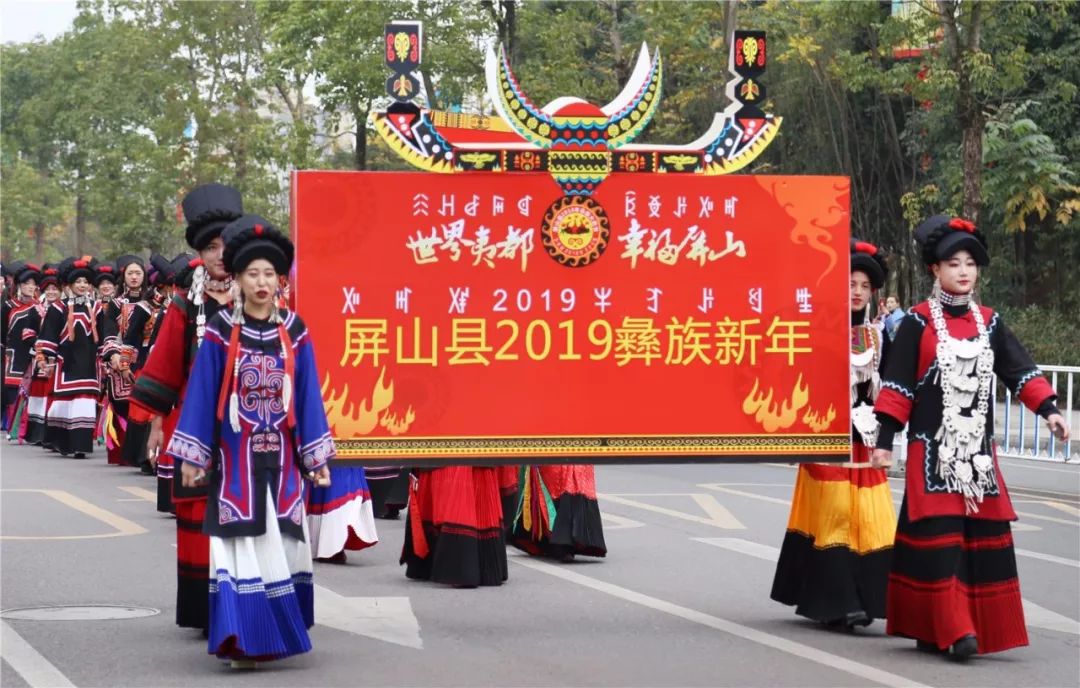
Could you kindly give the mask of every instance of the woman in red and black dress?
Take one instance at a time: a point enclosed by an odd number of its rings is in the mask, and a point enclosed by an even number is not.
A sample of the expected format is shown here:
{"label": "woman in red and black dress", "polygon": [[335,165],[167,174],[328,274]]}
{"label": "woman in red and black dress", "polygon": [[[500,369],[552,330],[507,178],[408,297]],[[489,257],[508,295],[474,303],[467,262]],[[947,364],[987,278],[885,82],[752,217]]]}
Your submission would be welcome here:
{"label": "woman in red and black dress", "polygon": [[979,268],[990,264],[983,235],[967,220],[935,215],[917,228],[915,238],[936,281],[930,299],[913,307],[899,326],[875,409],[881,426],[872,461],[879,466],[889,466],[894,433],[908,425],[908,444],[905,493],[898,524],[887,597],[887,633],[916,640],[920,650],[945,653],[958,660],[1028,644],[1010,525],[1016,518],[994,449],[992,381],[996,375],[1025,406],[1045,418],[1051,431],[1065,442],[1070,432],[1055,404],[1056,393],[998,314],[972,300]]}
{"label": "woman in red and black dress", "polygon": [[503,517],[497,469],[493,467],[452,466],[444,468],[417,471],[411,490],[404,546],[400,562],[406,565],[407,578],[428,580],[460,587],[471,587],[501,585],[508,577],[506,550],[503,529]]}
{"label": "woman in red and black dress", "polygon": [[771,594],[773,600],[793,606],[799,615],[836,627],[851,630],[886,615],[886,594],[896,522],[896,516],[886,471],[869,463],[879,426],[872,407],[880,386],[880,376],[888,357],[888,338],[881,327],[869,319],[869,308],[874,292],[884,285],[887,275],[886,263],[876,246],[854,239],[851,243],[850,305],[851,315],[850,385],[853,449],[851,467],[806,462],[799,466],[786,535],[781,549]]}
{"label": "woman in red and black dress", "polygon": [[[508,535],[511,544],[532,555],[541,555],[567,562],[573,561],[576,555],[605,557],[607,552],[596,491],[595,470],[593,465],[565,465],[564,464],[514,467],[519,476],[511,511],[503,514],[509,524]],[[504,512],[506,508],[506,491],[504,486]]]}
{"label": "woman in red and black dress", "polygon": [[[51,398],[50,392],[53,372],[56,364],[50,363],[44,352],[38,351],[35,339],[35,357],[31,364],[32,370],[25,407],[25,422],[21,423],[17,429],[17,436],[20,441],[35,445],[44,445],[46,431],[46,418]],[[39,324],[37,333],[40,338],[42,324],[49,308],[61,299],[60,273],[58,264],[45,264],[42,269],[40,282],[41,302],[37,307]]]}

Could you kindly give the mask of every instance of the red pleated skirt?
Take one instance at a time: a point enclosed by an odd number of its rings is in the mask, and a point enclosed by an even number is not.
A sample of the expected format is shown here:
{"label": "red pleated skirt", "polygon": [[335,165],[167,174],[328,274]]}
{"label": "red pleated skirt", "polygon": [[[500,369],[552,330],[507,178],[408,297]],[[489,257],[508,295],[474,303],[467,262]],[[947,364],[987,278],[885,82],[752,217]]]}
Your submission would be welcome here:
{"label": "red pleated skirt", "polygon": [[899,518],[887,595],[887,633],[933,643],[942,651],[966,635],[976,635],[980,655],[1028,645],[1014,549],[1009,522],[955,516],[926,518],[915,522],[909,521],[906,499]]}
{"label": "red pleated skirt", "polygon": [[495,468],[456,466],[421,472],[413,484],[410,498],[408,524],[401,560],[409,578],[429,580],[464,587],[501,584],[508,576],[498,475]]}

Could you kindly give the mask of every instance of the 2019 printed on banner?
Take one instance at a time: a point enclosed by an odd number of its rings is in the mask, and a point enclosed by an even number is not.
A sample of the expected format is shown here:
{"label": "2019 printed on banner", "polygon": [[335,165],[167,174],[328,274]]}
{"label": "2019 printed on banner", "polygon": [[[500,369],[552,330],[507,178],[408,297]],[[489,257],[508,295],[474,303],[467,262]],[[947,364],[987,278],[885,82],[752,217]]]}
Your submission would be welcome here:
{"label": "2019 printed on banner", "polygon": [[587,203],[568,203],[546,174],[433,175],[422,173],[297,172],[293,181],[293,234],[298,248],[296,299],[315,343],[328,416],[341,459],[412,464],[479,462],[586,462],[772,460],[782,457],[846,460],[849,451],[848,326],[849,180],[840,177],[612,175]]}

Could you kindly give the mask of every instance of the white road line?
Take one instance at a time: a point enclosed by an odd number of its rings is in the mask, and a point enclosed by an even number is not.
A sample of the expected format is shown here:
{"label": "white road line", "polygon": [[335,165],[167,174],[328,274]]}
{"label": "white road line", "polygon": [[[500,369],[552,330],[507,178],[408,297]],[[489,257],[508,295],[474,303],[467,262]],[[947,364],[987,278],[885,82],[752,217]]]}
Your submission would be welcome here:
{"label": "white road line", "polygon": [[513,553],[510,560],[531,569],[609,595],[613,597],[729,634],[854,676],[860,679],[895,688],[906,687],[925,688],[925,686],[907,678],[799,643],[693,609],[685,607],[575,572],[566,567],[560,567]]}
{"label": "white road line", "polygon": [[1036,627],[1080,636],[1080,622],[1071,619],[1034,603],[1024,598],[1023,603],[1026,625],[1030,627]]}
{"label": "white road line", "polygon": [[637,508],[684,520],[725,529],[745,529],[744,525],[710,495],[685,493],[674,495],[662,495],[673,496],[692,497],[708,514],[708,518],[675,510],[620,496],[602,493],[597,496],[603,502],[608,502]]}
{"label": "white road line", "polygon": [[645,523],[628,518],[612,514],[606,511],[601,514],[603,530],[612,530],[627,529],[645,527]]}
{"label": "white road line", "polygon": [[39,653],[6,622],[0,619],[0,656],[33,688],[74,688],[74,684],[43,656]]}
{"label": "white road line", "polygon": [[1047,554],[1016,548],[1014,552],[1018,555],[1073,567],[1080,568],[1080,561],[1065,558]]}
{"label": "white road line", "polygon": [[[1024,607],[1026,624],[1030,627],[1035,627],[1080,635],[1080,623],[1046,608],[1040,606],[1025,598],[1022,601]],[[690,538],[695,541],[704,543],[771,562],[778,560],[780,550],[775,547],[738,538]],[[1017,549],[1016,554],[1072,566],[1080,568],[1080,562],[1029,551]]]}
{"label": "white road line", "polygon": [[734,551],[771,562],[777,562],[780,550],[775,547],[739,538],[716,538],[691,538],[692,540]]}
{"label": "white road line", "polygon": [[1073,516],[1080,516],[1080,509],[1077,508],[1071,505],[1060,501],[1052,500],[1042,500],[1041,503],[1046,506],[1053,508]]}

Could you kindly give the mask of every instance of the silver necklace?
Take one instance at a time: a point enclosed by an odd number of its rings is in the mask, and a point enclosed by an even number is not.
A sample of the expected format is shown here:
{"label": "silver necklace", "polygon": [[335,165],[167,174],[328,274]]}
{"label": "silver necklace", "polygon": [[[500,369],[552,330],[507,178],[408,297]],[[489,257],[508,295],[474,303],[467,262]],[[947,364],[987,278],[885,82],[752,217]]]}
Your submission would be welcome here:
{"label": "silver necklace", "polygon": [[858,397],[858,385],[870,381],[870,398],[875,399],[880,389],[880,376],[879,372],[881,356],[880,333],[873,325],[858,325],[853,330],[864,329],[867,347],[861,352],[857,353],[853,351],[850,354],[850,398],[852,423],[863,439],[864,445],[871,448],[876,445],[879,428],[879,423],[873,410],[873,404],[861,403]]}
{"label": "silver necklace", "polygon": [[988,417],[990,389],[993,373],[994,355],[981,311],[975,303],[969,301],[968,306],[976,324],[978,335],[975,340],[962,340],[952,337],[947,328],[940,300],[932,297],[927,301],[938,340],[936,350],[940,384],[943,394],[942,422],[935,436],[937,442],[938,474],[945,482],[947,491],[963,494],[968,513],[976,513],[986,491],[996,487],[992,457],[984,451],[986,422]]}

